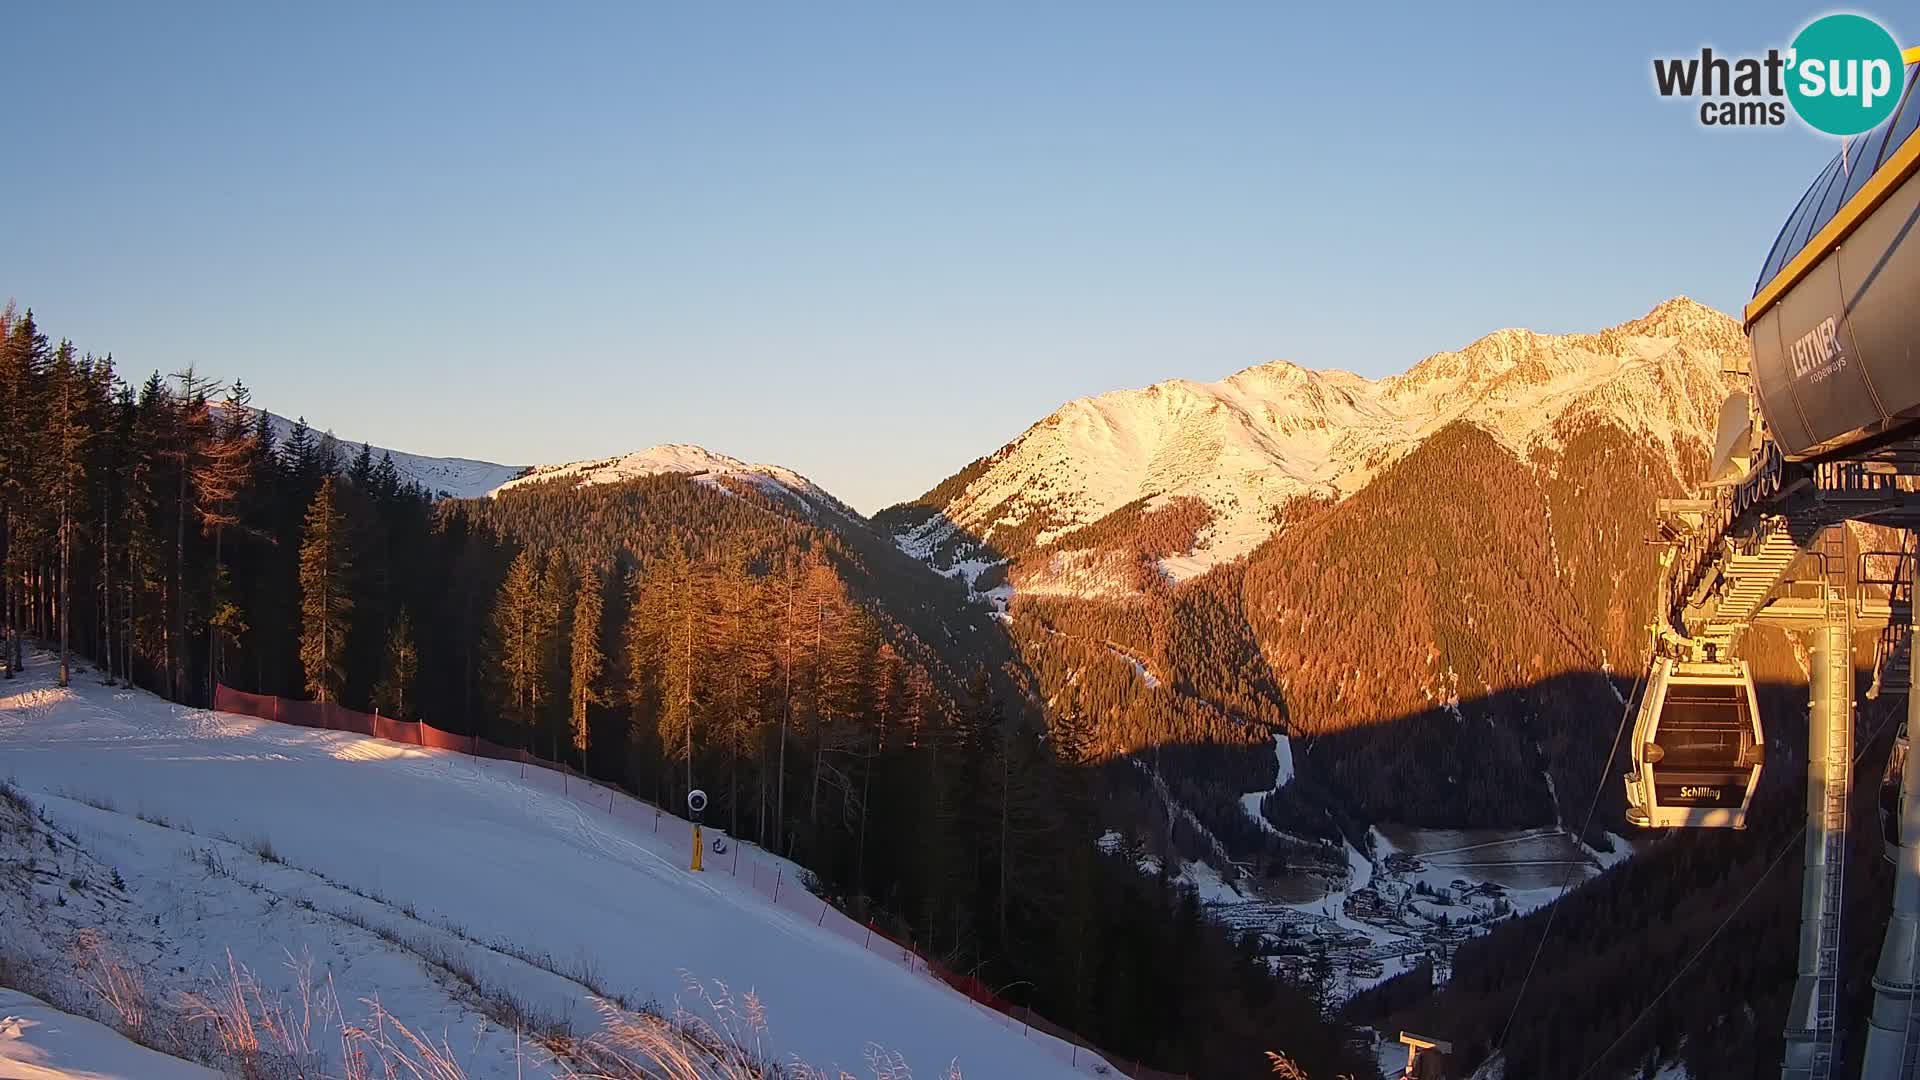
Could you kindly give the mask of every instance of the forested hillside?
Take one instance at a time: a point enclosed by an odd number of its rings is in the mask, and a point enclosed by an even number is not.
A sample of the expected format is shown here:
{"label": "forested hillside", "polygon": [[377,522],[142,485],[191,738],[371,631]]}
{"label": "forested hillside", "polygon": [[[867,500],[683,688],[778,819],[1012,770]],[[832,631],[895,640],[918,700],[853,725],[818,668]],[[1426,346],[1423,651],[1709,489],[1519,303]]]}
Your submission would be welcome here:
{"label": "forested hillside", "polygon": [[0,595],[15,670],[29,636],[92,659],[107,679],[141,685],[187,705],[205,705],[215,681],[250,691],[340,702],[528,748],[672,805],[694,784],[715,795],[708,820],[804,862],[826,895],[1117,1053],[1202,1076],[1247,1075],[1277,1043],[1322,1076],[1351,1064],[1339,1025],[1323,1021],[1313,997],[1275,977],[1245,941],[1204,920],[1194,896],[1094,842],[1129,793],[1103,781],[1102,757],[1116,740],[1087,701],[1048,700],[1041,680],[969,591],[907,559],[857,517],[820,514],[757,489],[668,474],[594,486],[561,479],[517,486],[492,500],[434,502],[383,457],[296,425],[283,440],[249,405],[246,389],[191,370],[124,383],[113,360],[49,341],[31,317],[8,309],[0,325]]}
{"label": "forested hillside", "polygon": [[1263,653],[1281,680],[1290,724],[1318,746],[1309,766],[1360,818],[1440,825],[1549,825],[1586,806],[1619,702],[1644,660],[1658,551],[1643,543],[1655,499],[1686,490],[1664,461],[1616,427],[1595,424],[1565,434],[1562,450],[1524,461],[1478,428],[1460,424],[1442,431],[1353,498],[1278,536],[1249,559],[1244,604]]}

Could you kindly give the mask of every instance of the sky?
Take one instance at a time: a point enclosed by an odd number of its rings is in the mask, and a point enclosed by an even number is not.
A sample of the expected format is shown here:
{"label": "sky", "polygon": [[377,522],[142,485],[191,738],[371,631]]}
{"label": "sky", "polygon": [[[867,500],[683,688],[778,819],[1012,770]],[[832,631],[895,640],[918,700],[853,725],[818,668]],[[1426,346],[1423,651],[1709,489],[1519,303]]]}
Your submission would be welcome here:
{"label": "sky", "polygon": [[[1824,8],[1774,3],[1451,4],[751,3],[34,5],[8,11],[0,100],[7,103],[0,175],[0,294],[31,308],[46,331],[115,358],[131,376],[187,366],[253,387],[256,404],[380,446],[518,464],[578,460],[676,441],[795,468],[867,512],[918,494],[1072,398],[1177,377],[1209,380],[1276,358],[1382,376],[1506,325],[1561,332],[1616,325],[1679,293],[1737,312],[1780,225],[1835,144],[1803,127],[1707,130],[1691,106],[1653,93],[1652,58],[1780,47]],[[1897,10],[1859,9],[1919,45]]]}

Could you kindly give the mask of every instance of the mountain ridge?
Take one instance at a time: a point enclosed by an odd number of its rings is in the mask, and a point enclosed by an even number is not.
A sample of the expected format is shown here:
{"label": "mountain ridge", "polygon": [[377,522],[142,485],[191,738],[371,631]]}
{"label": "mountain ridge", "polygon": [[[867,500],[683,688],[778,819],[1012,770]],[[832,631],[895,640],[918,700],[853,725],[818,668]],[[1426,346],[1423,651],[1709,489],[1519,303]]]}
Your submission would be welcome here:
{"label": "mountain ridge", "polygon": [[[1457,419],[1482,427],[1524,459],[1553,446],[1583,417],[1604,420],[1642,437],[1676,464],[1694,442],[1710,438],[1717,407],[1733,384],[1721,373],[1745,346],[1733,319],[1683,296],[1665,302],[1637,318],[1593,333],[1550,334],[1508,327],[1482,336],[1463,348],[1429,355],[1401,373],[1372,380],[1343,370],[1320,371],[1283,360],[1248,367],[1211,384],[1178,379],[1068,401],[1013,440],[911,502],[881,512],[904,548],[945,566],[1075,550],[1074,534],[1141,500],[1150,512],[1181,496],[1201,499],[1212,516],[1191,551],[1158,558],[1160,572],[1177,582],[1249,553],[1270,535],[1289,501],[1301,497],[1344,499],[1364,487],[1384,468]],[[1086,594],[1085,575],[1064,581],[1028,559],[1016,587],[1037,592]]]}

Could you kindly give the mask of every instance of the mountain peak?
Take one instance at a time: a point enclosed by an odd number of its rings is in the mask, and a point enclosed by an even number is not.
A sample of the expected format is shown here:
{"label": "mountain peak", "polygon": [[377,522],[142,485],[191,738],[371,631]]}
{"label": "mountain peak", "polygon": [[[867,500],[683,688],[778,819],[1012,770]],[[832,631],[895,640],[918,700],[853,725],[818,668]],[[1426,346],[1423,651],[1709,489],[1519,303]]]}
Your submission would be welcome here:
{"label": "mountain peak", "polygon": [[1739,322],[1727,314],[1700,303],[1683,294],[1655,306],[1647,315],[1616,327],[1617,332],[1633,336],[1670,337],[1687,343],[1710,348],[1737,347],[1743,335]]}
{"label": "mountain peak", "polygon": [[852,517],[854,512],[801,474],[781,466],[747,463],[737,458],[691,443],[668,443],[618,456],[534,467],[525,474],[495,487],[489,494],[493,496],[524,485],[552,481],[566,481],[587,486],[618,483],[650,476],[678,474],[726,491],[728,481],[745,483],[768,495],[795,504],[810,513],[821,507]]}
{"label": "mountain peak", "polygon": [[1137,515],[1186,497],[1204,504],[1211,516],[1187,552],[1161,559],[1161,570],[1177,579],[1246,553],[1270,536],[1286,504],[1300,496],[1345,498],[1449,423],[1465,420],[1487,431],[1524,461],[1539,447],[1554,448],[1572,421],[1598,421],[1629,431],[1680,469],[1687,444],[1709,440],[1720,401],[1729,388],[1720,372],[1745,344],[1733,319],[1685,297],[1675,297],[1640,318],[1590,334],[1548,334],[1521,328],[1496,329],[1458,350],[1430,355],[1402,374],[1371,380],[1343,371],[1317,371],[1284,359],[1249,367],[1213,384],[1178,379],[1071,401],[962,475],[940,486],[939,519],[1015,561],[1044,548],[1050,557],[1021,564],[1016,587],[1032,592],[1085,590],[1085,583],[1051,582],[1040,563],[1080,566],[1087,560],[1071,558],[1076,532],[1130,506]]}

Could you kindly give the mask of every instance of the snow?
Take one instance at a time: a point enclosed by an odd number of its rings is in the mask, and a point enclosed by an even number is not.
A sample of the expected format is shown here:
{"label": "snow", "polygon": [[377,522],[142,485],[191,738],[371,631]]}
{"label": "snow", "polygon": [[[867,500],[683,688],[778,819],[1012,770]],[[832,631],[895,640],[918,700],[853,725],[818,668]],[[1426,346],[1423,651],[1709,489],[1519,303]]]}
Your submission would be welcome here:
{"label": "snow", "polygon": [[654,475],[675,474],[688,476],[721,490],[727,490],[721,480],[744,482],[773,497],[785,499],[810,512],[822,506],[852,517],[854,512],[804,476],[784,467],[762,464],[754,465],[692,444],[666,444],[616,457],[536,466],[525,474],[496,485],[487,493],[494,495],[519,486],[551,480],[573,480],[583,485],[613,484]]}
{"label": "snow", "polygon": [[135,1044],[100,1023],[62,1011],[33,996],[0,987],[0,1074],[11,1080],[218,1080],[219,1074]]}
{"label": "snow", "polygon": [[1232,885],[1224,880],[1216,869],[1204,862],[1185,862],[1176,880],[1196,891],[1201,902],[1206,905],[1234,904],[1243,902],[1248,898]]}
{"label": "snow", "polygon": [[[1736,323],[1722,314],[1680,297],[1631,322],[1597,334],[1549,335],[1523,330],[1499,330],[1458,351],[1432,355],[1404,373],[1373,381],[1345,372],[1312,370],[1283,361],[1252,367],[1213,384],[1177,380],[1070,401],[993,455],[990,465],[932,518],[992,544],[996,530],[1044,520],[1035,542],[1044,546],[1137,500],[1197,496],[1214,511],[1214,521],[1193,550],[1161,559],[1162,571],[1179,581],[1249,553],[1273,533],[1272,512],[1293,497],[1309,494],[1345,498],[1441,428],[1460,419],[1480,425],[1524,458],[1537,447],[1553,448],[1567,421],[1589,417],[1616,424],[1677,462],[1689,443],[1711,440],[1719,405],[1734,384],[1721,373],[1723,359],[1745,349]],[[1057,575],[1036,570],[1021,588],[1110,590],[1110,581],[1051,580]],[[1052,568],[1069,577],[1074,565]]]}
{"label": "snow", "polygon": [[[156,978],[201,979],[223,966],[226,952],[281,988],[291,985],[287,959],[309,955],[348,1003],[374,994],[399,1019],[473,1054],[467,1065],[476,1079],[533,1075],[508,1034],[487,1026],[457,986],[423,975],[423,955],[449,954],[490,982],[589,1031],[597,1026],[577,970],[634,1002],[682,1000],[689,977],[759,994],[769,1021],[768,1048],[777,1056],[859,1068],[873,1042],[931,1073],[956,1060],[970,1076],[1075,1076],[1059,1043],[972,1003],[889,949],[862,945],[860,929],[793,886],[795,866],[738,843],[732,873],[713,856],[704,875],[685,870],[684,825],[668,815],[657,833],[646,804],[575,783],[563,793],[556,773],[424,749],[170,705],[145,693],[108,689],[83,672],[68,691],[53,690],[44,657],[15,683],[0,683],[0,768],[72,842],[35,908],[9,911],[15,895],[0,889],[0,925],[38,925],[50,959],[80,922],[47,921],[47,911],[112,930],[130,958]],[[57,909],[45,901],[71,871],[97,883],[116,872],[125,878],[124,894],[95,885]],[[778,873],[786,881],[783,903],[767,902],[764,879]],[[279,862],[254,854],[267,843]]]}
{"label": "snow", "polygon": [[[500,485],[527,471],[525,467],[457,457],[436,457],[372,446],[369,451],[377,464],[385,454],[391,454],[396,468],[403,478],[415,482],[428,492],[444,497],[459,498],[481,497]],[[283,443],[294,427],[294,422],[278,414],[266,413],[277,443]],[[336,436],[345,462],[350,462],[362,444],[360,440]],[[316,440],[325,433],[316,426],[312,433]]]}
{"label": "snow", "polygon": [[1129,664],[1147,689],[1158,689],[1161,684],[1160,679],[1151,673],[1146,664],[1129,653],[1110,644],[1107,646],[1109,651]]}
{"label": "snow", "polygon": [[1265,816],[1260,806],[1268,794],[1280,792],[1296,775],[1289,735],[1276,734],[1274,738],[1277,767],[1276,780],[1271,789],[1247,793],[1241,796],[1240,803],[1247,816],[1266,831],[1275,835],[1282,835]]}

